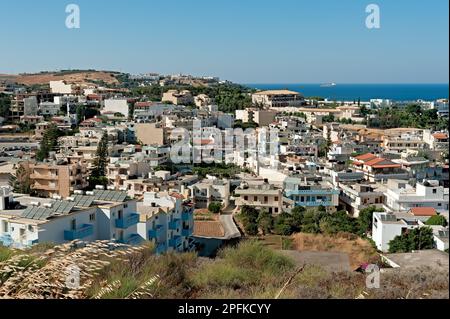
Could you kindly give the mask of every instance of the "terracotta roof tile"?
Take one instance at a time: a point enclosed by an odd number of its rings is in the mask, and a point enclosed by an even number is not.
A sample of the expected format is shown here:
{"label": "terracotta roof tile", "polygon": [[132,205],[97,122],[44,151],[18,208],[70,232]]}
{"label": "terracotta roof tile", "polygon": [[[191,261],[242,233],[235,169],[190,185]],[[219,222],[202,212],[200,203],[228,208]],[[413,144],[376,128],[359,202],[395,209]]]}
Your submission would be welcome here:
{"label": "terracotta roof tile", "polygon": [[194,236],[209,237],[223,237],[225,234],[222,224],[218,221],[201,221],[195,220],[194,223],[194,229],[193,234]]}
{"label": "terracotta roof tile", "polygon": [[436,215],[436,211],[434,208],[430,207],[414,207],[410,209],[410,213],[414,215],[415,216],[432,216]]}

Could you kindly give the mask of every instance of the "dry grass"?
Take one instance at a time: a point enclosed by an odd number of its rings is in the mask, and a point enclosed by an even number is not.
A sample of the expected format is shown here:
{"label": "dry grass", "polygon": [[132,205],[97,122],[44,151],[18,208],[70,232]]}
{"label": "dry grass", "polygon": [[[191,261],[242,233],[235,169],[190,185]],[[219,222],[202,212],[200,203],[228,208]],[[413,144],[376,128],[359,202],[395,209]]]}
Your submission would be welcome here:
{"label": "dry grass", "polygon": [[[147,244],[137,247],[124,246],[102,241],[91,243],[84,247],[77,248],[72,244],[57,246],[47,249],[43,246],[24,252],[15,251],[0,263],[0,298],[93,298],[97,299],[112,298],[134,299],[157,298],[176,298],[180,299],[211,298],[232,299],[255,298],[272,299],[276,297],[304,299],[313,298],[338,298],[342,299],[367,298],[385,299],[432,298],[449,298],[449,278],[448,271],[440,271],[427,268],[413,269],[389,269],[381,274],[381,287],[377,289],[366,289],[366,274],[354,272],[330,272],[318,266],[309,265],[296,269],[292,260],[260,242],[249,240],[240,243],[236,248],[224,248],[215,259],[200,258],[192,253],[171,253],[159,256],[154,254],[152,244]],[[71,289],[65,283],[67,273],[63,270],[72,263],[80,267],[80,287]],[[4,256],[8,249],[3,249]]]}
{"label": "dry grass", "polygon": [[375,263],[378,261],[379,257],[375,249],[370,242],[351,234],[338,234],[334,236],[319,234],[298,233],[298,234],[293,235],[293,249],[301,251],[316,251],[339,252],[347,253],[349,256],[351,269],[356,269],[362,264],[368,262]]}
{"label": "dry grass", "polygon": [[47,84],[51,81],[56,81],[63,80],[67,81],[71,83],[84,84],[88,84],[93,80],[98,80],[103,81],[109,84],[116,84],[119,82],[112,73],[100,71],[97,72],[83,71],[65,74],[51,73],[34,74],[20,75],[0,75],[0,80],[5,79],[5,80],[14,81],[18,83],[28,85],[43,84]]}

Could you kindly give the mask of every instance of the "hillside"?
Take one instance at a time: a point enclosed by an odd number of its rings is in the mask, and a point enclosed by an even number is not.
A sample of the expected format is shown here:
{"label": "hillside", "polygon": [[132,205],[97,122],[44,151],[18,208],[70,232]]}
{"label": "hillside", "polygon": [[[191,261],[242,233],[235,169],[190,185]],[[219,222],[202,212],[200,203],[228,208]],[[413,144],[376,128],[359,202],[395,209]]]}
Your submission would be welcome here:
{"label": "hillside", "polygon": [[48,84],[49,81],[55,81],[64,80],[71,83],[80,84],[87,84],[99,81],[104,82],[110,85],[118,84],[119,82],[116,77],[118,73],[106,71],[80,70],[70,70],[72,71],[48,72],[43,72],[35,74],[26,74],[12,75],[0,74],[0,81],[7,81],[27,85],[37,85]]}
{"label": "hillside", "polygon": [[[72,243],[55,247],[38,245],[29,251],[23,252],[0,247],[0,298],[135,298],[183,298],[187,299],[204,298],[292,298],[296,299],[323,298],[449,298],[448,283],[448,272],[441,272],[427,268],[401,270],[397,269],[381,274],[381,287],[377,289],[365,289],[365,274],[354,272],[332,272],[313,265],[298,266],[290,258],[255,241],[245,241],[235,248],[227,248],[220,252],[216,259],[199,258],[192,253],[157,256],[153,254],[151,244],[146,244],[140,247],[131,247],[99,241],[77,249]],[[74,288],[68,279],[66,269],[73,269],[74,264],[79,267],[80,279],[78,288]]]}

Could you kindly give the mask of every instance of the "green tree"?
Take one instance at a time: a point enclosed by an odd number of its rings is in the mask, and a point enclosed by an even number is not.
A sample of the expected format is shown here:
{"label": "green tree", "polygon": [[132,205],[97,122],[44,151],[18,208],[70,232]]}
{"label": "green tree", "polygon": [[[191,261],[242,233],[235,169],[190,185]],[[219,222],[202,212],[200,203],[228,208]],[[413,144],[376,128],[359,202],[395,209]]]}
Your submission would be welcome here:
{"label": "green tree", "polygon": [[213,202],[208,205],[208,209],[211,213],[218,214],[220,211],[222,207],[221,203],[217,202]]}
{"label": "green tree", "polygon": [[295,217],[292,215],[288,213],[284,212],[275,217],[274,224],[274,230],[275,234],[287,236],[290,235],[296,231],[300,230],[299,229],[298,225],[296,225],[296,223],[295,219],[298,218],[299,211],[297,211]]}
{"label": "green tree", "polygon": [[440,225],[445,227],[449,224],[448,223],[445,217],[441,215],[436,215],[431,217],[426,221],[426,225]]}
{"label": "green tree", "polygon": [[434,247],[433,232],[431,228],[427,227],[421,227],[410,230],[403,234],[395,237],[394,239],[389,242],[389,252],[392,253],[411,252],[412,250],[431,249]]}
{"label": "green tree", "polygon": [[98,145],[95,158],[94,160],[93,167],[91,174],[89,178],[90,187],[93,188],[97,185],[102,185],[106,186],[107,184],[106,174],[106,170],[108,162],[108,136],[105,131]]}
{"label": "green tree", "polygon": [[307,233],[320,233],[321,229],[320,228],[320,220],[328,215],[327,213],[319,212],[313,210],[309,210],[307,211],[306,211],[302,220],[302,222],[301,231]]}
{"label": "green tree", "polygon": [[378,208],[374,206],[370,206],[361,210],[360,209],[359,215],[357,219],[358,225],[359,234],[362,235],[367,234],[365,233],[371,232],[372,229],[373,215],[374,212],[378,212],[385,211],[382,209],[378,209]]}
{"label": "green tree", "polygon": [[57,146],[57,139],[62,135],[61,133],[55,124],[51,124],[43,134],[43,138],[41,142],[40,147],[37,153],[36,154],[36,158],[38,161],[42,161],[48,157],[49,153],[50,152],[55,150]]}
{"label": "green tree", "polygon": [[269,234],[270,234],[273,229],[273,224],[274,220],[272,214],[271,214],[265,210],[262,210],[259,214],[258,218],[257,219],[257,223],[259,227],[262,231],[264,235]]}
{"label": "green tree", "polygon": [[321,232],[328,234],[335,234],[340,232],[355,233],[357,228],[356,220],[348,215],[346,211],[339,211],[335,213],[325,216],[320,219],[319,225]]}
{"label": "green tree", "polygon": [[24,194],[30,194],[32,190],[31,187],[30,172],[21,164],[19,164],[14,175],[11,176],[9,180],[9,184],[13,189],[14,192]]}

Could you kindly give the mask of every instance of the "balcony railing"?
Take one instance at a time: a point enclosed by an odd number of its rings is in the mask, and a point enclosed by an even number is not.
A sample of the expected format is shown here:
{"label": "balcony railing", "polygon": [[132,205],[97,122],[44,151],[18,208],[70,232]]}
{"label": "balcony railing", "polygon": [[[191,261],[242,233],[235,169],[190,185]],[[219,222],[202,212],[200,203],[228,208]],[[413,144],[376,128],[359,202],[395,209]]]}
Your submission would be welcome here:
{"label": "balcony railing", "polygon": [[154,228],[156,229],[149,230],[149,238],[152,239],[156,239],[162,234],[163,226],[161,225],[159,225]]}
{"label": "balcony railing", "polygon": [[137,245],[141,243],[142,242],[142,238],[138,235],[137,234],[133,234],[128,237],[129,238],[123,239],[119,239],[118,242],[123,244],[132,245]]}
{"label": "balcony railing", "polygon": [[125,229],[129,227],[138,223],[139,221],[139,214],[133,213],[127,216],[120,219],[116,219],[115,224],[116,227],[118,228]]}
{"label": "balcony railing", "polygon": [[285,192],[286,194],[286,196],[297,195],[329,195],[338,194],[341,192],[338,190],[289,190]]}
{"label": "balcony railing", "polygon": [[310,207],[314,207],[325,206],[325,207],[329,206],[333,206],[332,202],[330,201],[317,201],[313,202],[312,201],[308,202],[296,202],[296,205],[299,206]]}
{"label": "balcony railing", "polygon": [[192,228],[185,228],[184,230],[183,228],[181,232],[182,236],[187,237],[188,237],[192,236],[193,232]]}
{"label": "balcony railing", "polygon": [[173,238],[169,240],[169,246],[175,248],[179,246],[180,244],[181,246],[182,241],[181,236],[174,236]]}
{"label": "balcony railing", "polygon": [[75,230],[65,230],[64,233],[64,239],[67,240],[73,240],[80,239],[93,235],[94,227],[90,224],[86,224]]}
{"label": "balcony railing", "polygon": [[180,224],[180,219],[174,219],[173,221],[169,222],[169,229],[172,230],[176,230],[180,228],[181,222]]}

